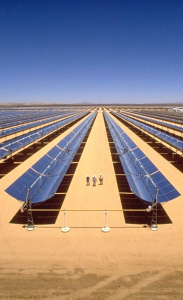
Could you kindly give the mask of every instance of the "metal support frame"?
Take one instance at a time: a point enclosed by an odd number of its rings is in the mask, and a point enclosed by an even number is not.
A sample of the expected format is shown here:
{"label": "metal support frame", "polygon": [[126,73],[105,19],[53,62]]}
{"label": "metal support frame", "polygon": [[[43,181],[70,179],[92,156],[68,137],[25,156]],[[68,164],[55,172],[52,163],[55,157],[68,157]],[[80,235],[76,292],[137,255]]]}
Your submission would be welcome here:
{"label": "metal support frame", "polygon": [[[32,213],[34,211],[58,211],[63,212],[64,221],[64,225],[61,229],[61,231],[65,233],[69,231],[70,231],[70,227],[66,226],[66,210],[59,209],[32,209],[31,206],[32,204],[30,199],[28,198],[29,194],[29,189],[27,193],[26,201],[20,208],[20,209],[22,213],[26,211],[27,213],[27,230],[30,231],[35,229]],[[151,230],[156,231],[158,230],[157,221],[157,209],[158,201],[157,197],[158,193],[158,187],[156,190],[156,196],[154,201],[152,205],[149,205],[147,209],[129,209],[113,210],[109,210],[114,212],[117,211],[142,211],[151,212],[152,210],[152,216],[150,228]],[[111,228],[107,226],[107,214],[108,210],[106,210],[104,210],[104,223],[104,227],[101,228],[102,232],[109,232]],[[74,210],[67,210],[68,211],[81,211],[85,212],[90,211],[95,211],[93,212],[103,211],[103,210],[76,210],[78,209]]]}
{"label": "metal support frame", "polygon": [[33,219],[31,206],[32,206],[31,200],[29,198],[29,193],[30,189],[28,189],[27,192],[26,198],[26,202],[22,205],[20,209],[22,213],[25,212],[27,212],[27,230],[30,231],[34,230],[35,228]]}
{"label": "metal support frame", "polygon": [[157,231],[158,230],[157,221],[157,206],[158,202],[157,199],[158,191],[158,187],[156,190],[156,195],[154,203],[152,206],[152,216],[150,229],[154,231]]}
{"label": "metal support frame", "polygon": [[34,230],[35,228],[33,220],[32,212],[31,209],[30,211],[31,207],[32,204],[30,199],[28,199],[27,204],[27,230],[30,231]]}

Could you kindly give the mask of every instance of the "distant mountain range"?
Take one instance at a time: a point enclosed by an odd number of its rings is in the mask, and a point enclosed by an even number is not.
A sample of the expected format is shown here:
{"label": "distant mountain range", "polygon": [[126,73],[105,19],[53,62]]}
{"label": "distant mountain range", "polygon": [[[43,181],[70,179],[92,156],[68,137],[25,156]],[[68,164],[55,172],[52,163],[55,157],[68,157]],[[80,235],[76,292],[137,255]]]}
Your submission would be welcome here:
{"label": "distant mountain range", "polygon": [[75,106],[79,105],[84,106],[107,106],[179,106],[183,107],[183,102],[176,102],[158,103],[152,103],[154,102],[148,103],[98,103],[83,101],[84,102],[72,103],[68,103],[70,104],[64,103],[55,103],[29,102],[25,102],[19,103],[21,102],[13,103],[15,102],[4,103],[0,103],[0,106],[41,106]]}

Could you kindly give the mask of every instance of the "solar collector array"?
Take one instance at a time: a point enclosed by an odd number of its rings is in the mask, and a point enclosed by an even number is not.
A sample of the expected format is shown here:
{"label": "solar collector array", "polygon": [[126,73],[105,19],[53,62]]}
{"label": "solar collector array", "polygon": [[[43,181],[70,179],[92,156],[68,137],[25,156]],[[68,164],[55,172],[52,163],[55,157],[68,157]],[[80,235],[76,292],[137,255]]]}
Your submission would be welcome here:
{"label": "solar collector array", "polygon": [[27,123],[6,129],[1,130],[0,133],[0,138],[4,137],[8,137],[6,136],[16,133],[39,126],[46,124],[46,123],[55,122],[59,119],[67,117],[73,114],[71,113],[66,113],[68,114],[63,114],[58,116],[47,119],[40,120],[38,121],[32,121],[29,123]]}
{"label": "solar collector array", "polygon": [[[55,120],[59,120],[57,119],[61,118],[74,114],[74,112],[65,112],[67,113],[62,113],[58,115],[48,116],[40,116],[36,118],[27,118],[25,123],[23,120],[14,122],[14,124],[7,124],[6,122],[6,126],[2,127],[2,129],[0,132],[0,137],[6,136],[32,127],[38,126],[38,125],[54,121]],[[8,128],[9,127],[11,128]]]}
{"label": "solar collector array", "polygon": [[140,118],[140,119],[151,122],[152,123],[164,126],[165,127],[170,128],[174,130],[176,130],[180,132],[183,132],[183,127],[176,125],[175,125],[161,121],[157,120],[152,119],[154,118],[150,118],[143,116],[139,116],[132,114],[127,113],[127,115],[130,115],[132,117]]}
{"label": "solar collector array", "polygon": [[36,113],[27,112],[27,114],[15,114],[11,115],[11,114],[7,116],[2,116],[2,111],[0,114],[0,127],[2,128],[14,125],[23,123],[25,120],[28,121],[34,120],[46,117],[50,117],[58,114],[57,112],[53,113],[54,112],[34,112]]}
{"label": "solar collector array", "polygon": [[149,116],[151,118],[160,119],[173,123],[178,123],[183,125],[183,115],[175,116],[175,114],[174,113],[170,114],[154,113],[143,113],[139,112],[134,114],[138,115]]}
{"label": "solar collector array", "polygon": [[60,121],[53,124],[48,125],[40,129],[35,130],[30,133],[25,134],[19,137],[14,138],[9,141],[8,141],[1,143],[0,148],[0,159],[1,159],[24,147],[33,142],[52,132],[61,127],[81,117],[86,115],[89,112],[84,112],[79,114]]}
{"label": "solar collector array", "polygon": [[139,127],[157,137],[163,141],[164,141],[170,145],[181,151],[183,151],[183,142],[182,140],[172,136],[170,134],[162,132],[161,130],[157,129],[154,128],[141,122],[126,116],[120,113],[114,112],[113,111],[114,115],[119,116],[129,122]]}
{"label": "solar collector array", "polygon": [[111,134],[122,165],[124,171],[131,190],[136,196],[143,200],[147,202],[153,203],[157,199],[158,202],[166,202],[175,198],[179,196],[180,194],[174,187],[141,150],[122,129],[105,111],[104,113],[105,119],[108,125],[109,130]]}
{"label": "solar collector array", "polygon": [[23,123],[26,119],[26,122],[29,118],[31,120],[49,117],[63,114],[64,113],[80,112],[87,109],[88,111],[88,108],[83,108],[76,109],[73,107],[69,109],[65,107],[61,109],[59,108],[56,109],[58,110],[42,110],[30,111],[32,110],[21,112],[23,111],[13,111],[13,110],[6,112],[0,110],[0,129],[3,124],[6,126],[7,123],[10,122],[10,127],[12,123],[15,122],[15,125],[21,123]]}
{"label": "solar collector array", "polygon": [[44,156],[29,169],[19,178],[10,186],[6,190],[6,192],[18,200],[25,202],[28,190],[29,190],[29,198],[32,203],[39,203],[44,201],[50,198],[54,195],[57,190],[75,155],[79,147],[90,127],[97,113],[98,112],[94,112],[90,115],[79,125],[63,139],[55,146]]}

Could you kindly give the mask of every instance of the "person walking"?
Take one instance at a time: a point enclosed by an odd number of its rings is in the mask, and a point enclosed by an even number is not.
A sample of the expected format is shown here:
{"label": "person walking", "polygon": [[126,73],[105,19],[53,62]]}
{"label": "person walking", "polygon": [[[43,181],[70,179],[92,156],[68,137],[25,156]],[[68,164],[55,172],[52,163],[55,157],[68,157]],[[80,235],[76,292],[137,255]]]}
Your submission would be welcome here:
{"label": "person walking", "polygon": [[90,178],[88,174],[86,177],[86,181],[87,185],[90,185]]}
{"label": "person walking", "polygon": [[103,185],[103,176],[104,175],[100,174],[99,179],[100,185]]}
{"label": "person walking", "polygon": [[97,179],[95,175],[93,177],[93,186],[96,186]]}

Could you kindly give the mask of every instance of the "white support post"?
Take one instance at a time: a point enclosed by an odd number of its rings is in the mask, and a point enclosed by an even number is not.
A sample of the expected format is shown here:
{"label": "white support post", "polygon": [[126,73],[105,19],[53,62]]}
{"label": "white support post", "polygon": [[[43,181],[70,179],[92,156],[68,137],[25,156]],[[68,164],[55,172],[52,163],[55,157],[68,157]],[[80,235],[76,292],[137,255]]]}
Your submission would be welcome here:
{"label": "white support post", "polygon": [[70,232],[70,227],[66,227],[66,211],[65,210],[63,211],[64,217],[64,227],[61,228],[61,231],[64,233],[68,232],[69,230]]}
{"label": "white support post", "polygon": [[106,226],[102,227],[101,231],[102,229],[102,232],[106,232],[105,233],[110,231],[110,229],[107,225],[107,210],[104,211],[105,219],[105,225]]}

